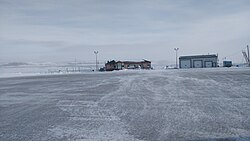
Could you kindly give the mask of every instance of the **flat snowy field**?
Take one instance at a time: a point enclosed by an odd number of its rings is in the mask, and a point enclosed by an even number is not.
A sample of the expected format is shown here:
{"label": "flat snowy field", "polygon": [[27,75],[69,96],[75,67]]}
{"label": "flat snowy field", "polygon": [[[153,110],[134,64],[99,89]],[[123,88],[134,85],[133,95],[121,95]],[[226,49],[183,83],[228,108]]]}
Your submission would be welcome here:
{"label": "flat snowy field", "polygon": [[219,69],[198,69],[150,71],[128,71],[80,74],[37,76],[5,78],[0,78],[0,141],[56,140],[60,141],[65,140],[123,140],[127,141],[150,140],[166,140],[172,141],[179,140],[184,141],[211,140],[250,141],[250,69],[243,68],[239,69],[233,68]]}

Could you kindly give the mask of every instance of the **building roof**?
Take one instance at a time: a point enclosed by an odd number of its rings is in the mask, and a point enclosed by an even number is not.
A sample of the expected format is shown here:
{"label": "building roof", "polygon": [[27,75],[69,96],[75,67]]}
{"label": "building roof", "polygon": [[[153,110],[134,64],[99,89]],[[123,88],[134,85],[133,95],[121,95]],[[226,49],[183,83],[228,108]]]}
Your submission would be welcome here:
{"label": "building roof", "polygon": [[109,61],[105,64],[115,64],[117,62],[114,60],[110,61]]}
{"label": "building roof", "polygon": [[151,61],[143,59],[144,63],[145,62],[151,63]]}
{"label": "building roof", "polygon": [[212,58],[216,57],[217,59],[218,56],[214,54],[210,55],[199,55],[185,56],[180,56],[179,59],[189,59],[202,58]]}

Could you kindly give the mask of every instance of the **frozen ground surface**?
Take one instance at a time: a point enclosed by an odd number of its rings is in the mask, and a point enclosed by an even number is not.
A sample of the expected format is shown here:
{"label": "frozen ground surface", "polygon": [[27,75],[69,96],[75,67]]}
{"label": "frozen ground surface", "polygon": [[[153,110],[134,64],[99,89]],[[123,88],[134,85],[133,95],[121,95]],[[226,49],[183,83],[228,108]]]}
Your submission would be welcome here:
{"label": "frozen ground surface", "polygon": [[206,141],[210,140],[217,141],[250,141],[250,69],[189,69],[187,70],[138,71],[126,71],[101,73],[39,76],[4,78],[0,78],[0,140],[4,141],[53,140],[61,141],[66,140],[123,140],[131,141],[144,140],[195,141],[202,140]]}

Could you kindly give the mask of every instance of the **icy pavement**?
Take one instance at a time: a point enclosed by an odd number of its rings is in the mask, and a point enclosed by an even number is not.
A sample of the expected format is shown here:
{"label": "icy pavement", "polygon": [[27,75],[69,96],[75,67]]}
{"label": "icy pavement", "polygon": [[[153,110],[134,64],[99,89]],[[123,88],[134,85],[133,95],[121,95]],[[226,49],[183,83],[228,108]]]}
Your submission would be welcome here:
{"label": "icy pavement", "polygon": [[177,140],[184,141],[213,140],[246,141],[250,140],[250,69],[190,69],[188,70],[137,71],[129,71],[111,72],[87,74],[75,74],[65,75],[4,78],[0,78],[0,141],[6,141],[13,140],[17,141],[38,140],[75,140],[80,141],[95,140],[99,141],[106,140],[136,141],[143,140],[165,140],[173,141]]}

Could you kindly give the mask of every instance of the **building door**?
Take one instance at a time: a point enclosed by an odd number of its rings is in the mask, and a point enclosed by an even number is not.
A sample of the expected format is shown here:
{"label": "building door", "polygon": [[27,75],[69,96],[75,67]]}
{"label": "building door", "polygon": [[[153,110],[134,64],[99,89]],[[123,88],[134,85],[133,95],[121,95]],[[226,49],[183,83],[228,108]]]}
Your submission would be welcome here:
{"label": "building door", "polygon": [[117,64],[117,69],[120,70],[122,69],[122,64],[120,63]]}
{"label": "building door", "polygon": [[191,61],[189,60],[181,60],[180,63],[180,68],[191,68]]}
{"label": "building door", "polygon": [[206,61],[205,63],[205,67],[208,68],[214,67],[213,66],[213,62],[211,61]]}
{"label": "building door", "polygon": [[194,60],[193,63],[193,68],[202,68],[203,67],[202,64],[202,60]]}

